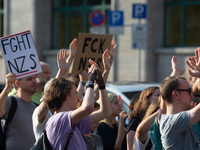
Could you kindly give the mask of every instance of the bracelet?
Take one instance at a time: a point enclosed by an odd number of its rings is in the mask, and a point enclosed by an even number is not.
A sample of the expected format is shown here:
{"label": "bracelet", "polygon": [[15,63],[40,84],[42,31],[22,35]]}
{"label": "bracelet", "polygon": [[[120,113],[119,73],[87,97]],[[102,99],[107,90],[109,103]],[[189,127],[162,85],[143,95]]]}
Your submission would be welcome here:
{"label": "bracelet", "polygon": [[94,82],[90,81],[87,81],[86,84],[86,86],[90,84],[93,85],[94,85]]}
{"label": "bracelet", "polygon": [[89,84],[86,86],[86,90],[88,88],[93,88],[94,90],[94,85],[93,84]]}
{"label": "bracelet", "polygon": [[84,87],[86,84],[86,82],[84,81],[80,81],[79,84]]}
{"label": "bracelet", "polygon": [[105,85],[101,85],[103,86],[98,86],[99,90],[104,90],[105,89]]}

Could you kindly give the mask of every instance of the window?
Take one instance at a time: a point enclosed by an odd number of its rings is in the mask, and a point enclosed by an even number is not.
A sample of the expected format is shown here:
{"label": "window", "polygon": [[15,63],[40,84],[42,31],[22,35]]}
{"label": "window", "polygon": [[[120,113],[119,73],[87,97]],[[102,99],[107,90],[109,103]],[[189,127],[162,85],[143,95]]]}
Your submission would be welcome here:
{"label": "window", "polygon": [[78,37],[78,33],[82,32],[84,33],[88,33],[91,25],[89,24],[88,17],[91,12],[96,10],[100,11],[104,14],[106,15],[108,10],[110,10],[110,0],[62,0],[56,1],[58,0],[53,0],[53,26],[52,47],[55,48],[68,48],[70,43],[73,39]]}
{"label": "window", "polygon": [[3,7],[3,0],[0,0],[0,37],[4,36],[3,35],[3,16],[4,12]]}
{"label": "window", "polygon": [[200,42],[200,20],[199,16],[200,12],[200,0],[166,0],[165,3],[165,30],[165,46],[198,46]]}

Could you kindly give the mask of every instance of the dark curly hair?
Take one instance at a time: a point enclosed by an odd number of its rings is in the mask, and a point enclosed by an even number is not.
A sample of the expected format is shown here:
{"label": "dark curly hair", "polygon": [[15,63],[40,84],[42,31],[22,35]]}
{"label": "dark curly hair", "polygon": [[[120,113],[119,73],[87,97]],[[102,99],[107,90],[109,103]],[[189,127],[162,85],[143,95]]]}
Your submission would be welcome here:
{"label": "dark curly hair", "polygon": [[73,81],[68,79],[62,78],[56,78],[52,80],[50,84],[47,88],[44,93],[44,96],[43,101],[47,104],[49,108],[52,113],[61,108],[61,107],[63,103],[66,99],[67,96],[69,95],[72,88],[72,85],[75,85]]}

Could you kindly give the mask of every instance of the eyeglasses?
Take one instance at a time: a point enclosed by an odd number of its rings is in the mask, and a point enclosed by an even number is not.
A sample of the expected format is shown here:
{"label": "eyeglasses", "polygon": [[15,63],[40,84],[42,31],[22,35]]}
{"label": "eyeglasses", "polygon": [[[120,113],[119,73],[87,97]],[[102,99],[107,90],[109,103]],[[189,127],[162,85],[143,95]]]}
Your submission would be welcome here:
{"label": "eyeglasses", "polygon": [[189,94],[190,96],[192,93],[191,88],[187,89],[174,89],[177,91],[187,91]]}

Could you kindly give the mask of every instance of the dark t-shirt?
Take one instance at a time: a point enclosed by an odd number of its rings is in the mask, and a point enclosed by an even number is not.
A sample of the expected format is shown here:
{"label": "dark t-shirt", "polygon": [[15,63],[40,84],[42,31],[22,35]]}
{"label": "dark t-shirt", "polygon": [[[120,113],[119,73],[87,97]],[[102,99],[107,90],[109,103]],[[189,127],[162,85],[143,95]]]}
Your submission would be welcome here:
{"label": "dark t-shirt", "polygon": [[129,123],[129,124],[126,128],[126,134],[128,134],[128,132],[132,130],[135,131],[136,131],[137,128],[140,122],[140,119],[138,118],[133,118]]}
{"label": "dark t-shirt", "polygon": [[87,147],[87,150],[103,150],[103,143],[101,137],[98,135],[91,133],[91,137],[87,137],[83,135],[83,138]]}
{"label": "dark t-shirt", "polygon": [[[111,128],[106,124],[101,122],[98,127],[96,131],[95,130],[95,134],[99,135],[101,138],[103,142],[104,146],[104,150],[114,150],[115,140],[116,142],[118,131],[118,126],[115,124],[113,124],[113,128]],[[121,150],[126,150],[127,148],[126,140],[126,136],[124,136],[124,138],[121,148]]]}

